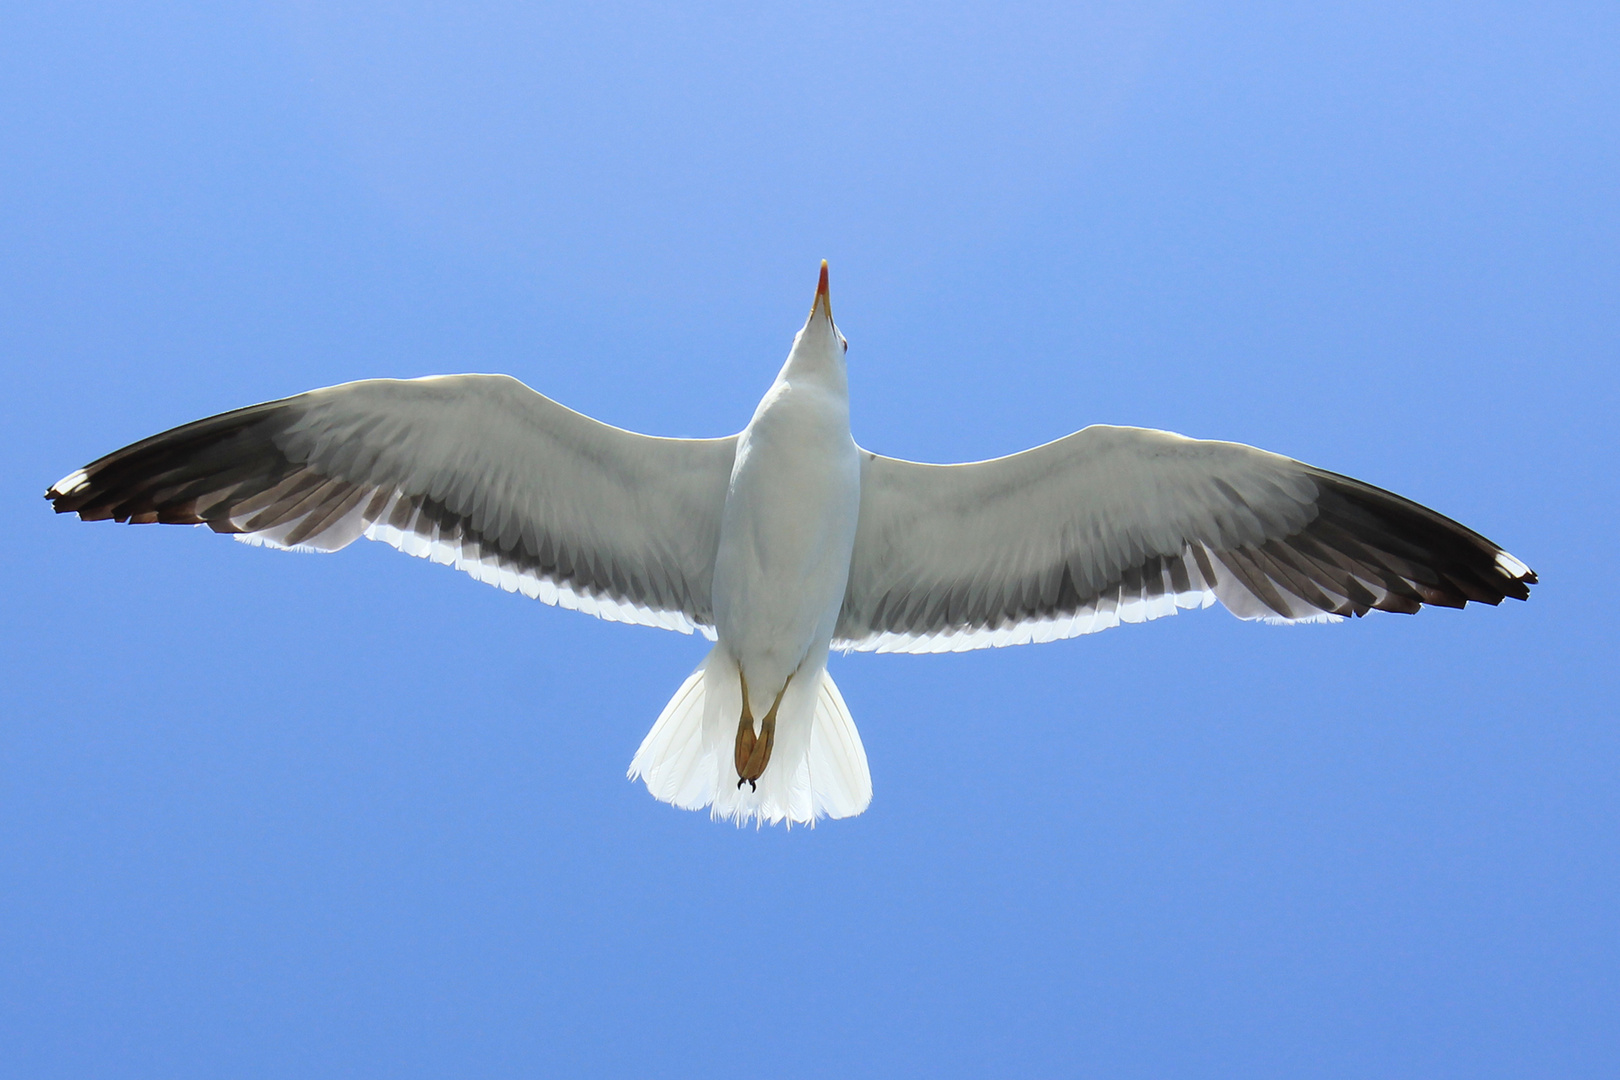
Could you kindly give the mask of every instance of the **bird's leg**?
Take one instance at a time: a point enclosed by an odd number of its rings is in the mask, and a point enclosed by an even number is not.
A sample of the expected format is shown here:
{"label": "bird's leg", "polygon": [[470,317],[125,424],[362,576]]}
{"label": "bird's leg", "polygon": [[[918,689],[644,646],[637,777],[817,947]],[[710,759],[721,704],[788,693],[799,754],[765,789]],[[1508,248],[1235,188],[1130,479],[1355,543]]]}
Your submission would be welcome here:
{"label": "bird's leg", "polygon": [[734,764],[739,777],[737,785],[739,790],[747,778],[744,774],[756,743],[756,737],[745,676],[739,672],[741,685],[742,699],[741,715],[734,745]]}
{"label": "bird's leg", "polygon": [[757,790],[756,782],[768,765],[773,747],[777,713],[786,691],[790,676],[760,724],[760,731],[756,734],[748,698],[745,677],[741,677],[743,697],[742,712],[734,749],[734,762],[739,776],[738,789],[746,781],[752,790]]}

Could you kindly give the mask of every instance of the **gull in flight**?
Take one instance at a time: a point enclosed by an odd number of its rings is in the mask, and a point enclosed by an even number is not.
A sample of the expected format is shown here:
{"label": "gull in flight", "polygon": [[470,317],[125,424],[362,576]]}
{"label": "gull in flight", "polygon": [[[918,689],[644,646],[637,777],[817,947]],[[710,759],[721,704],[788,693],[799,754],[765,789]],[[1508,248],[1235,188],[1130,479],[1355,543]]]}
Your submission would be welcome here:
{"label": "gull in flight", "polygon": [[491,585],[600,618],[705,634],[715,645],[659,715],[628,769],[659,800],[735,821],[806,823],[861,814],[872,798],[866,753],[844,700],[826,669],[829,651],[946,652],[1060,639],[1221,603],[1237,617],[1287,624],[1526,597],[1537,577],[1526,564],[1450,518],[1380,488],[1239,443],[1197,440],[1158,430],[1097,425],[1019,454],[970,464],[919,464],[863,450],[850,435],[845,339],[833,320],[825,261],[811,310],[781,369],[741,434],[715,439],[659,439],[612,427],[564,407],[508,376],[479,374],[351,382],[198,420],[111,453],[60,480],[45,493],[56,511],[89,520],[194,524],[272,548],[335,552],[363,536],[462,570]]}

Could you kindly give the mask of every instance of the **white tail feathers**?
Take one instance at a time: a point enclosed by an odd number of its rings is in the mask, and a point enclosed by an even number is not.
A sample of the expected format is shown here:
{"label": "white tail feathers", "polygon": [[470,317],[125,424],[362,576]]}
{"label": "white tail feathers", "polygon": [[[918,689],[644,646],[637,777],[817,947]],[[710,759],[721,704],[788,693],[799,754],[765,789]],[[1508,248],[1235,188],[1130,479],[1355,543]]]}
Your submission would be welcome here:
{"label": "white tail feathers", "polygon": [[630,766],[628,777],[643,780],[653,797],[684,809],[710,808],[713,819],[813,825],[817,817],[844,818],[862,813],[871,801],[871,781],[864,748],[844,700],[825,668],[826,653],[807,659],[789,682],[778,712],[775,743],[770,762],[754,788],[738,787],[733,752],[741,705],[740,677],[735,662],[717,647],[681,685],[643,741]]}

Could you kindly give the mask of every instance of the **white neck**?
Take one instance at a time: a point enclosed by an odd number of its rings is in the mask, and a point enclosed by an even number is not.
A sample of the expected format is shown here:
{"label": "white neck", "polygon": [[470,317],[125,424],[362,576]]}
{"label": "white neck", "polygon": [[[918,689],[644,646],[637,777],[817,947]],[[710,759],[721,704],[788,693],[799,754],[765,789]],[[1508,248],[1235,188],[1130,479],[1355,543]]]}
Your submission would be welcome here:
{"label": "white neck", "polygon": [[847,401],[848,395],[847,371],[842,338],[829,320],[819,312],[814,314],[795,338],[793,346],[776,380],[797,385],[815,385]]}

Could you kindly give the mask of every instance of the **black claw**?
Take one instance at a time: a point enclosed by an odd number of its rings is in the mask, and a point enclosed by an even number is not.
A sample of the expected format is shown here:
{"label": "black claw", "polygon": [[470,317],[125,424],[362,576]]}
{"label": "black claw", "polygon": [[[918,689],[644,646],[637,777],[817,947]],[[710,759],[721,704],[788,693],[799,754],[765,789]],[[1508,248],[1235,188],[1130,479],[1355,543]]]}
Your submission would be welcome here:
{"label": "black claw", "polygon": [[739,778],[736,786],[739,791],[743,785],[746,781],[742,778]]}

